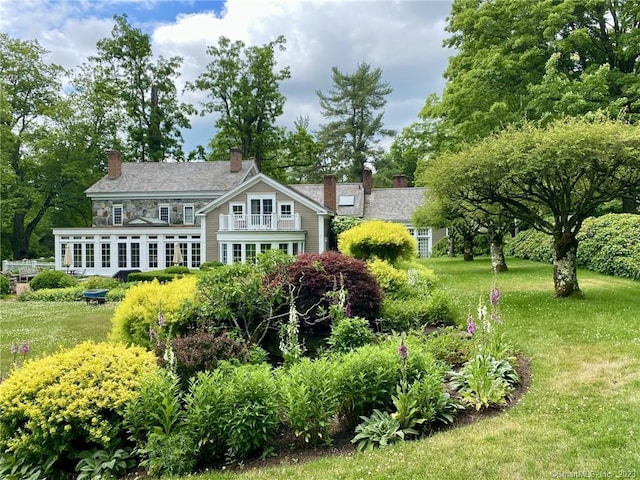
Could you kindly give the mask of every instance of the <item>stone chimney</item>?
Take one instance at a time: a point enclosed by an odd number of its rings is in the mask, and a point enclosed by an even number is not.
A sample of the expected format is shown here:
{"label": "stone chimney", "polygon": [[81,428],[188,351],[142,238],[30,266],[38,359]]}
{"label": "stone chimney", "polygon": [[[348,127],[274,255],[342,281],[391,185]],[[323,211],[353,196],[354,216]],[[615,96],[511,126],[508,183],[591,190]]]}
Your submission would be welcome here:
{"label": "stone chimney", "polygon": [[393,176],[392,183],[392,187],[395,188],[407,188],[408,186],[408,178],[406,175],[398,174]]}
{"label": "stone chimney", "polygon": [[367,168],[364,168],[362,176],[362,179],[364,194],[370,194],[372,189],[372,173],[371,169]]}
{"label": "stone chimney", "polygon": [[111,150],[107,152],[108,160],[108,179],[112,180],[117,178],[121,175],[122,155],[119,151],[115,150]]}
{"label": "stone chimney", "polygon": [[230,149],[230,172],[235,173],[241,171],[242,167],[242,154],[240,148],[234,147]]}
{"label": "stone chimney", "polygon": [[329,174],[324,174],[324,205],[328,208],[335,212],[337,207],[336,188],[337,183],[335,175]]}

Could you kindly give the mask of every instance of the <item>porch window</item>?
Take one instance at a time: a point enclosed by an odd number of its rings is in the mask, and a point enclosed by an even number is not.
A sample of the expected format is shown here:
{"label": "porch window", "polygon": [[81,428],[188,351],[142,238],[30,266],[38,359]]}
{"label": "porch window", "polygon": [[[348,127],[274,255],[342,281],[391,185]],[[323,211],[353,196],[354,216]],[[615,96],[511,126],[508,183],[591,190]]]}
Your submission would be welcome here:
{"label": "porch window", "polygon": [[121,268],[126,268],[127,266],[127,244],[125,243],[120,242],[116,245],[118,246],[118,267]]}
{"label": "porch window", "polygon": [[95,264],[94,255],[94,244],[88,243],[90,244],[86,244],[86,252],[85,250],[86,258],[86,267],[90,268],[94,268]]}
{"label": "porch window", "polygon": [[140,243],[135,242],[137,243],[131,243],[131,267],[134,268],[139,268],[140,266]]}
{"label": "porch window", "polygon": [[108,243],[102,243],[101,246],[101,260],[102,258],[101,264],[102,268],[110,268],[111,266],[111,245]]}
{"label": "porch window", "polygon": [[158,244],[156,243],[149,243],[148,245],[149,261],[149,267],[152,268],[157,268],[158,266]]}

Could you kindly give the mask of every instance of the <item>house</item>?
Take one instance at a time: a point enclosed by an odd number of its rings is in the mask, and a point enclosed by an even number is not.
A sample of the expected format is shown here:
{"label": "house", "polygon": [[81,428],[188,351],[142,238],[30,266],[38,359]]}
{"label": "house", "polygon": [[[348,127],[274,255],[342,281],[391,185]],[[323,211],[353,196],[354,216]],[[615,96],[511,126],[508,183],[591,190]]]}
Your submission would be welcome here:
{"label": "house", "polygon": [[[330,248],[330,228],[332,218],[337,215],[401,222],[406,225],[418,241],[420,256],[429,256],[435,238],[430,229],[416,229],[411,226],[411,213],[424,199],[424,189],[407,187],[406,176],[395,176],[393,188],[372,188],[372,172],[366,169],[362,183],[337,183],[335,176],[326,175],[323,184],[285,185],[259,172],[253,160],[242,160],[239,149],[231,149],[229,162],[166,162],[126,163],[117,151],[108,152],[108,174],[85,191],[92,202],[93,224],[90,228],[54,228],[56,268],[80,271],[87,275],[112,275],[121,270],[150,270],[164,268],[173,264],[175,248],[179,248],[185,266],[195,268],[205,261],[228,263],[249,261],[263,250],[279,249],[293,255],[302,252],[320,253]],[[72,255],[71,265],[65,265],[65,253],[69,245]],[[436,238],[445,235],[436,231]]]}

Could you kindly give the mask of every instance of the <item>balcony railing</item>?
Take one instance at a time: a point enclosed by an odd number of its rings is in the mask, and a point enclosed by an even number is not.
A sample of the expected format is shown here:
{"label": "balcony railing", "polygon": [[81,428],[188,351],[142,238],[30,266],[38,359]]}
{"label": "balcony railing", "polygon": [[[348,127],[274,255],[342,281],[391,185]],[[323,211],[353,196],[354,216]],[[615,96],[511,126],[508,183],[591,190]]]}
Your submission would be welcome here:
{"label": "balcony railing", "polygon": [[301,230],[300,214],[287,215],[273,214],[260,214],[230,215],[220,214],[220,231],[258,231],[262,230],[279,231],[297,231]]}

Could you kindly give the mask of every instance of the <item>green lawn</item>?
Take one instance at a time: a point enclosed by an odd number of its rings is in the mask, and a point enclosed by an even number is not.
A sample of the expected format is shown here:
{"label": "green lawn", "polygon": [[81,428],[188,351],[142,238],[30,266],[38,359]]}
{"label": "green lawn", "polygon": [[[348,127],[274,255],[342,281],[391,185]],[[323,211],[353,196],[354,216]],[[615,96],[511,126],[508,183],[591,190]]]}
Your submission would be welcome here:
{"label": "green lawn", "polygon": [[[409,442],[374,452],[337,457],[328,457],[303,464],[283,460],[280,466],[234,474],[209,474],[191,478],[209,479],[232,478],[259,479],[423,479],[636,478],[640,477],[640,282],[613,278],[585,271],[579,271],[580,285],[586,295],[585,299],[557,299],[553,297],[552,266],[510,259],[510,271],[499,276],[498,285],[502,292],[501,309],[510,342],[532,360],[533,376],[530,390],[517,406],[497,416],[463,427],[440,433],[421,441]],[[444,286],[454,297],[458,311],[464,316],[469,309],[474,310],[480,294],[487,295],[493,280],[488,259],[466,263],[459,259],[432,259],[425,262],[436,271]]]}
{"label": "green lawn", "polygon": [[56,352],[59,347],[71,347],[85,340],[103,341],[112,327],[110,320],[113,315],[115,304],[95,305],[87,305],[83,302],[21,302],[14,300],[5,300],[0,302],[0,375],[5,376],[12,366],[13,358],[11,351],[11,343],[18,342],[21,346],[25,340],[29,343],[30,351],[27,358],[32,358]]}
{"label": "green lawn", "polygon": [[[498,285],[502,293],[500,305],[509,341],[532,361],[533,376],[530,390],[515,408],[473,424],[439,433],[427,439],[397,445],[373,452],[321,458],[307,463],[296,463],[294,454],[282,458],[279,466],[236,473],[212,473],[188,478],[204,480],[237,478],[250,479],[530,479],[559,478],[640,478],[640,282],[609,277],[586,271],[578,272],[585,299],[556,299],[553,295],[551,265],[509,259],[510,271],[498,276]],[[0,305],[0,343],[3,372],[11,360],[9,349],[12,340],[29,340],[34,355],[44,354],[89,338],[100,340],[106,338],[114,306],[87,306],[82,303],[58,304],[4,301]],[[437,272],[443,288],[451,294],[460,318],[464,318],[469,310],[474,311],[480,294],[487,296],[493,279],[488,258],[466,263],[459,259],[431,259],[425,262]]]}

